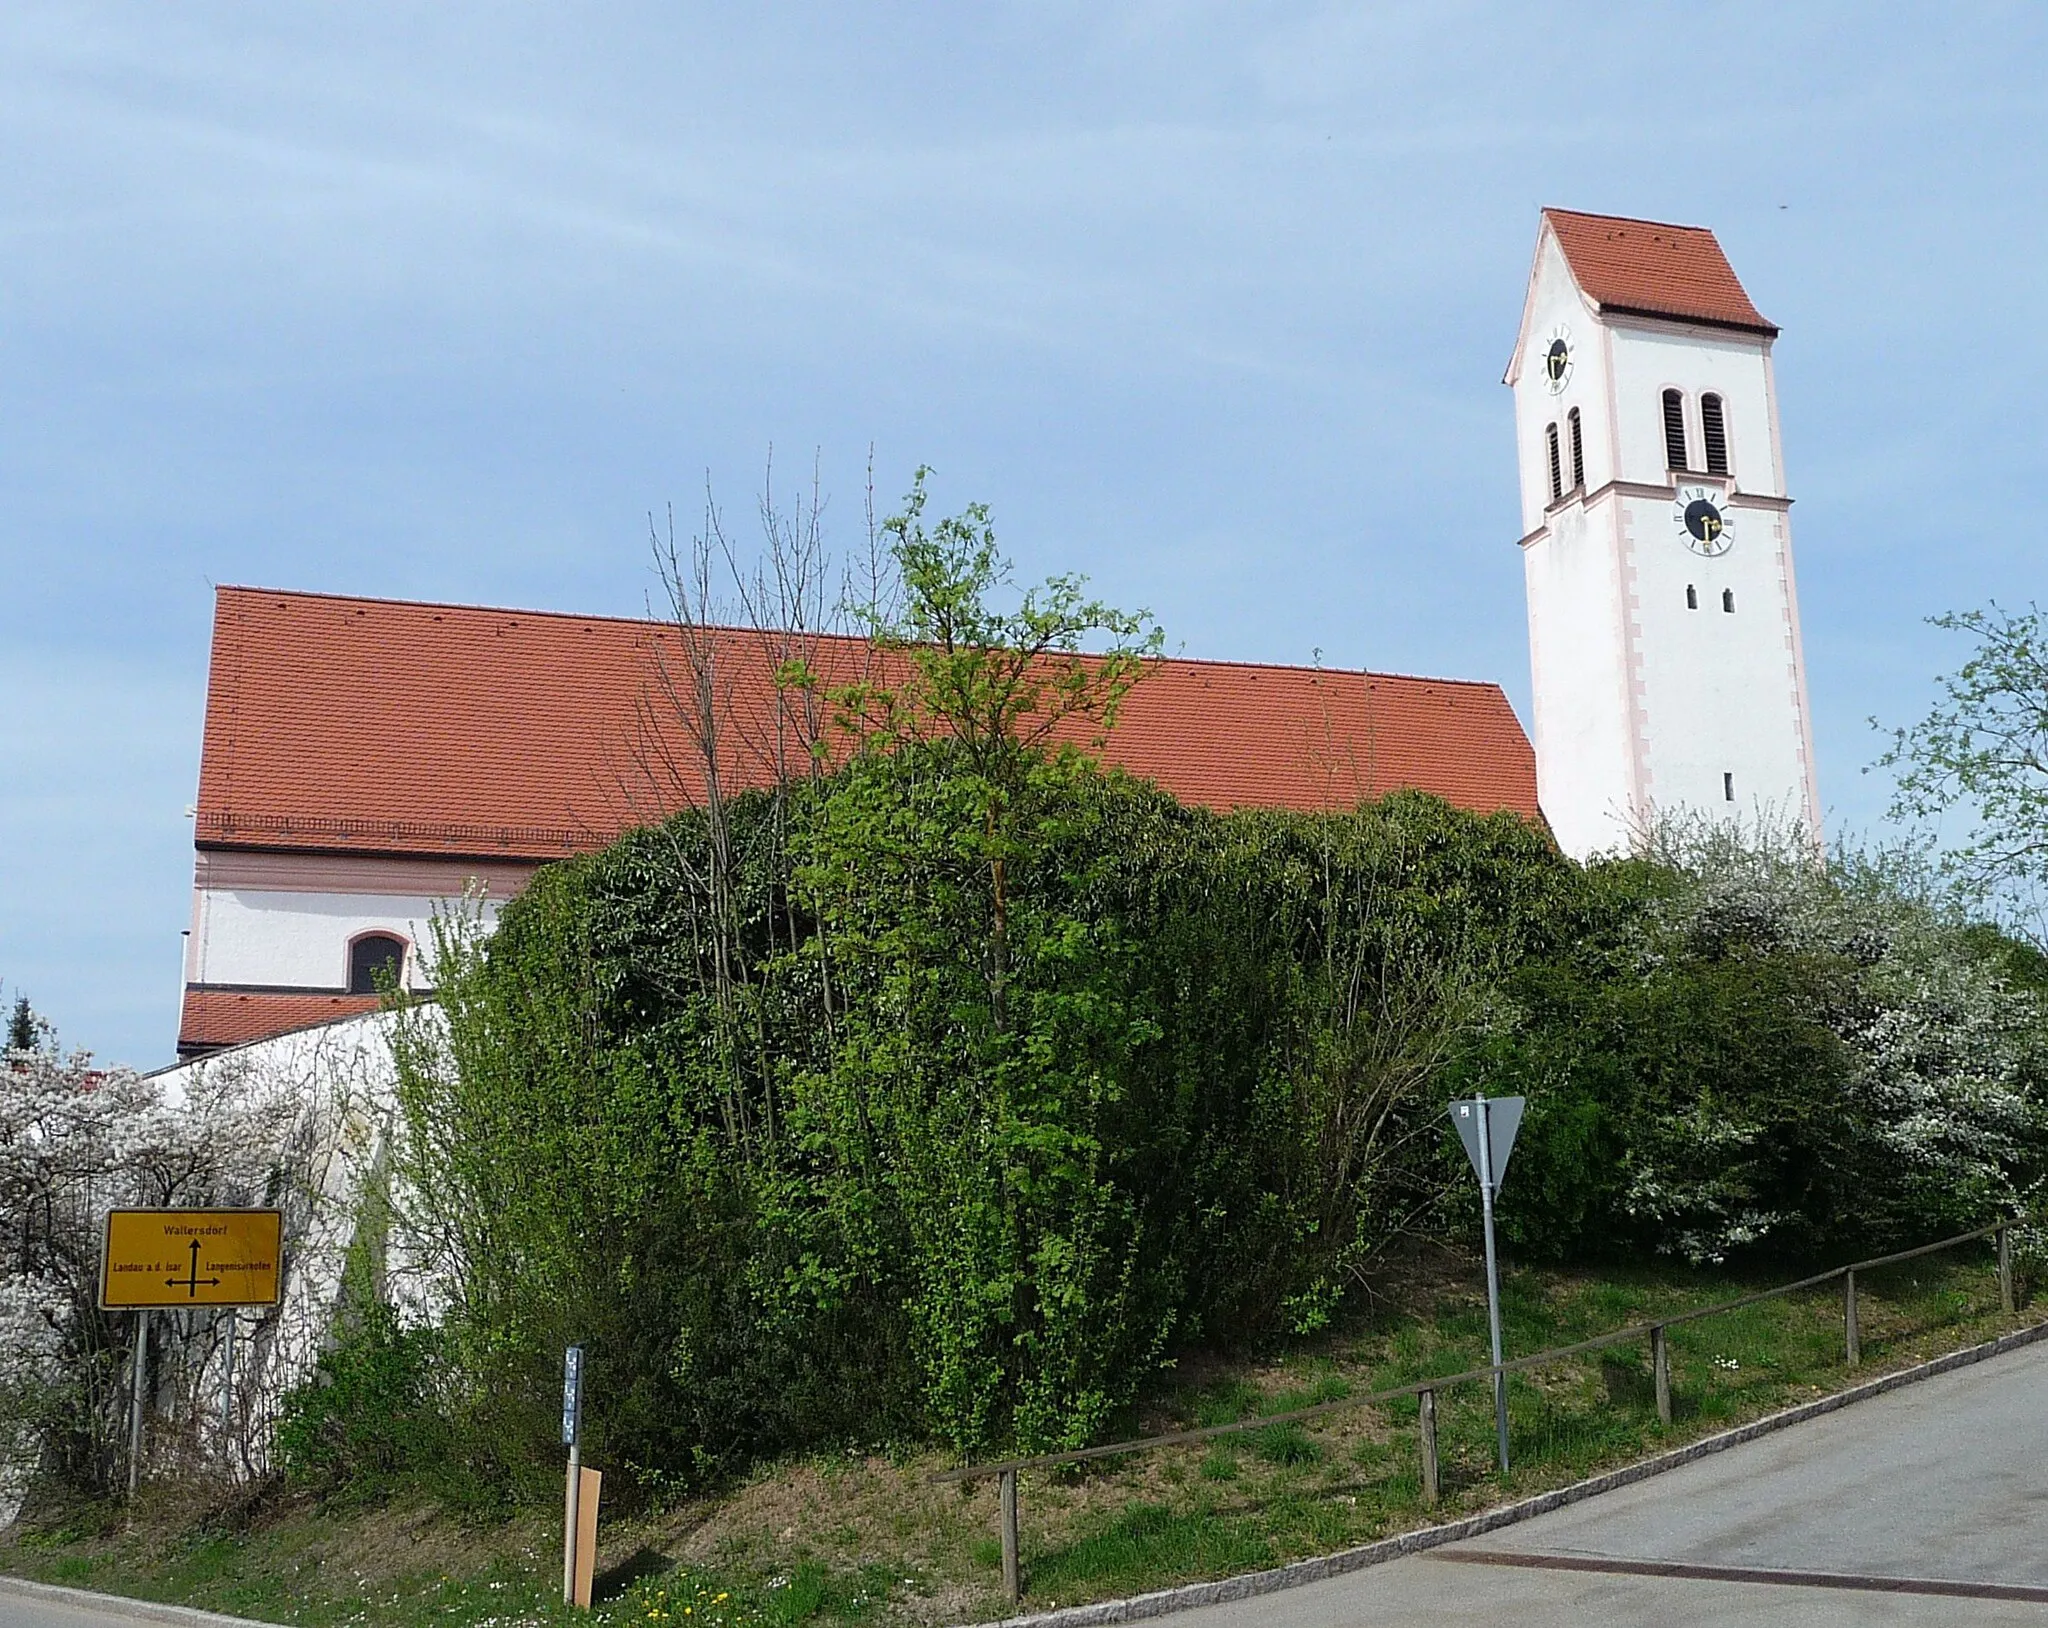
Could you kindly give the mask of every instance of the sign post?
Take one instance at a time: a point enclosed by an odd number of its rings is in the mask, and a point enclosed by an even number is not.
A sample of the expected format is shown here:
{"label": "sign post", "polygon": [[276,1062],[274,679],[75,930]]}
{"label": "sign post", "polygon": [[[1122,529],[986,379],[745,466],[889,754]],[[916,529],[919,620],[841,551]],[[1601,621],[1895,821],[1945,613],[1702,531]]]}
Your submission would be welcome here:
{"label": "sign post", "polygon": [[131,1403],[127,1476],[127,1495],[132,1502],[138,1489],[141,1459],[150,1313],[146,1308],[138,1312],[136,1335],[131,1358]]}
{"label": "sign post", "polygon": [[229,1471],[232,1478],[235,1435],[235,1370],[239,1315],[239,1308],[229,1308],[226,1319],[223,1364],[223,1390],[222,1413],[223,1457],[229,1464]]}
{"label": "sign post", "polygon": [[[278,1303],[281,1278],[282,1213],[278,1210],[114,1209],[107,1216],[100,1287],[101,1309],[136,1311],[138,1318],[133,1363],[127,1491],[132,1499],[139,1483],[146,1404],[150,1312],[177,1308],[271,1306]],[[223,1431],[233,1432],[233,1322],[226,1352],[226,1392],[223,1403]]]}
{"label": "sign post", "polygon": [[1481,1096],[1451,1104],[1449,1112],[1477,1176],[1481,1187],[1485,1262],[1499,1464],[1504,1474],[1509,1468],[1508,1416],[1505,1374],[1500,1370],[1503,1359],[1494,1217],[1494,1203],[1520,1124],[1526,1099],[1519,1097],[1491,1099]]}
{"label": "sign post", "polygon": [[563,1598],[565,1605],[575,1605],[578,1590],[579,1508],[581,1487],[580,1456],[581,1449],[580,1432],[583,1367],[583,1347],[571,1344],[565,1352],[562,1410],[562,1440],[568,1450],[564,1537]]}

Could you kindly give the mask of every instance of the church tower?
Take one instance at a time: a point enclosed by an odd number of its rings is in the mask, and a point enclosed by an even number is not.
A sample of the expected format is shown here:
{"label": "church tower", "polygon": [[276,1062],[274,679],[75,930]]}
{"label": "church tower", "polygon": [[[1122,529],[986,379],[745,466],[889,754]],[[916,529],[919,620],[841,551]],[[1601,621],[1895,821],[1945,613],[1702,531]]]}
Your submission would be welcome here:
{"label": "church tower", "polygon": [[1515,400],[1540,805],[1563,849],[1578,857],[1620,848],[1665,814],[1798,825],[1819,841],[1819,812],[1771,352],[1778,330],[1755,309],[1710,230],[1549,209],[1543,212],[1516,351],[1504,377]]}

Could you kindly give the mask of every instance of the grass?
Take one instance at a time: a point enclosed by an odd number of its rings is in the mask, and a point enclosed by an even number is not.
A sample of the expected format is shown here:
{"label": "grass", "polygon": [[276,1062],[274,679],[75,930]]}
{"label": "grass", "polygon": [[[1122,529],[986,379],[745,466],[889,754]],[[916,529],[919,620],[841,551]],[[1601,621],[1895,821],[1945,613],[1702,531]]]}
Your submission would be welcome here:
{"label": "grass", "polygon": [[[1863,1367],[1844,1368],[1840,1285],[1672,1328],[1673,1425],[1659,1424],[1645,1346],[1611,1348],[1510,1377],[1514,1472],[1494,1468],[1491,1394],[1482,1382],[1440,1392],[1438,1418],[1444,1501],[1434,1513],[1421,1504],[1416,1406],[1409,1400],[1261,1427],[1230,1437],[1021,1478],[1026,1603],[1039,1609],[1279,1564],[1527,1496],[2027,1322],[1999,1314],[1993,1277],[1979,1256],[1927,1258],[1860,1278]],[[994,1483],[932,1487],[936,1456],[887,1457],[822,1454],[769,1467],[727,1493],[605,1523],[597,1623],[706,1628],[961,1621],[1000,1615]],[[316,1628],[513,1628],[571,1620],[559,1605],[559,1513],[542,1509],[484,1526],[421,1507],[342,1512],[276,1499],[234,1522],[193,1518],[195,1491],[159,1487],[136,1512],[80,1512],[70,1520],[0,1535],[0,1571]],[[1268,1362],[1190,1359],[1137,1421],[1145,1432],[1246,1421],[1484,1364],[1488,1345],[1484,1305],[1471,1262],[1433,1254],[1381,1286],[1374,1313],[1311,1347]],[[1597,1274],[1518,1270],[1502,1284],[1508,1354],[1551,1348],[1735,1296],[1759,1285],[1722,1275],[1652,1268]]]}

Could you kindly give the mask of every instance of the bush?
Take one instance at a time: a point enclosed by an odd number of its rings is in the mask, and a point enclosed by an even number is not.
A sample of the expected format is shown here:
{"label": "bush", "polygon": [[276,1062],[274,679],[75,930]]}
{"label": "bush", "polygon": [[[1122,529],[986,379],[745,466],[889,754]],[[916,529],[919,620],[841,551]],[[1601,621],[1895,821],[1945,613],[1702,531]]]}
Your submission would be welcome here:
{"label": "bush", "polygon": [[322,1356],[312,1379],[283,1397],[276,1434],[277,1458],[289,1481],[340,1501],[373,1500],[403,1482],[427,1481],[445,1491],[456,1485],[453,1436],[436,1402],[434,1377],[439,1338],[432,1329],[402,1327],[390,1307],[374,1303],[346,1317],[335,1345]]}
{"label": "bush", "polygon": [[544,872],[504,915],[487,949],[451,942],[439,977],[448,1043],[405,1048],[413,1192],[452,1241],[450,1357],[468,1396],[538,1454],[562,1344],[588,1347],[593,1430],[616,1457],[670,1471],[837,1435],[932,1434],[965,1452],[1010,1439],[1039,1449],[1086,1442],[1128,1409],[1150,1374],[1187,1343],[1266,1341],[1325,1319],[1364,1260],[1433,1189],[1435,1165],[1411,1150],[1433,1136],[1439,1069],[1475,989],[1544,940],[1550,896],[1575,874],[1530,827],[1402,795],[1345,818],[1208,814],[1075,757],[1033,757],[1007,792],[1003,953],[994,961],[982,786],[943,745],[866,758],[817,785],[731,803],[736,953],[714,964],[711,829],[693,814]]}
{"label": "bush", "polygon": [[1822,864],[1795,843],[1780,848],[1705,830],[1668,839],[1658,857],[1598,865],[1588,874],[1583,932],[1563,950],[1514,968],[1464,1062],[1468,1076],[1529,1097],[1531,1106],[1501,1210],[1505,1234],[1526,1251],[1557,1257],[1664,1252],[1704,1263],[1738,1256],[1837,1257],[1922,1241],[2022,1206],[2041,1181],[2048,1029],[2031,950],[1951,916],[1908,872],[1848,853]]}

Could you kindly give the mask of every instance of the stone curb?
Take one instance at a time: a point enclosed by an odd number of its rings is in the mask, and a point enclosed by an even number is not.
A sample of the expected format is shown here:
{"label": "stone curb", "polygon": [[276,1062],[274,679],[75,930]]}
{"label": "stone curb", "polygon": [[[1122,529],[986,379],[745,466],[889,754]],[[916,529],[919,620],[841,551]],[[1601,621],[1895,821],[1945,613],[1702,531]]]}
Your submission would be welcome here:
{"label": "stone curb", "polygon": [[1404,1533],[1344,1551],[1259,1572],[1112,1600],[1004,1619],[988,1628],[1083,1628],[1148,1619],[1198,1607],[1246,1599],[1339,1576],[1408,1555],[1477,1536],[1646,1479],[1716,1453],[1918,1381],[2048,1339],[2047,1321],[1782,1411],[1622,1468],[1453,1522]]}
{"label": "stone curb", "polygon": [[194,1608],[48,1584],[0,1575],[0,1598],[13,1595],[140,1621],[168,1623],[190,1628],[277,1628],[269,1624]]}

